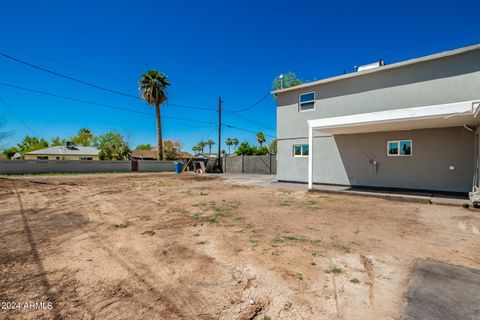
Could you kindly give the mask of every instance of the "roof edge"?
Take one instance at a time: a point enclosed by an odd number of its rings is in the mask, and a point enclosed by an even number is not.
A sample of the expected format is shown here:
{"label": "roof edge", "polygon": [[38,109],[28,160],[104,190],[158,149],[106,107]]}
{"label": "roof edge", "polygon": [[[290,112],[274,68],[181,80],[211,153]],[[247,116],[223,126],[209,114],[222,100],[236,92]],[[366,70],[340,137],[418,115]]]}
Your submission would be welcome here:
{"label": "roof edge", "polygon": [[399,68],[414,64],[433,60],[456,55],[480,49],[480,43],[476,43],[469,46],[449,50],[429,55],[419,57],[390,64],[385,65],[377,68],[356,72],[349,73],[323,79],[288,88],[271,91],[272,94],[284,93],[296,90],[301,89],[332,82],[361,76],[371,74],[377,72]]}

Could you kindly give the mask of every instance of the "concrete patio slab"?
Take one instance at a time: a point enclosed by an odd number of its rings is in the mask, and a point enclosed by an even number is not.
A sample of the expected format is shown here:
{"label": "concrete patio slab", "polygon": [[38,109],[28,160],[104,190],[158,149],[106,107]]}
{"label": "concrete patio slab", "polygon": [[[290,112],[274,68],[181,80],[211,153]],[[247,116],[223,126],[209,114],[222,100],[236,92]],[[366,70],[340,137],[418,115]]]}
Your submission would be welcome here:
{"label": "concrete patio slab", "polygon": [[[376,197],[388,200],[399,201],[435,204],[461,206],[468,203],[468,197],[453,196],[428,192],[404,191],[382,190],[363,188],[354,188],[346,186],[322,185],[314,185],[314,192],[318,192],[338,194],[347,194],[351,195]],[[308,191],[307,183],[278,182],[275,175],[232,173],[226,173],[222,174],[213,174],[234,184],[247,185],[254,185],[273,188],[282,188]]]}
{"label": "concrete patio slab", "polygon": [[411,279],[407,287],[406,298],[406,303],[403,320],[476,320],[480,319],[480,270],[465,268],[432,261],[426,261],[417,265],[414,271]]}

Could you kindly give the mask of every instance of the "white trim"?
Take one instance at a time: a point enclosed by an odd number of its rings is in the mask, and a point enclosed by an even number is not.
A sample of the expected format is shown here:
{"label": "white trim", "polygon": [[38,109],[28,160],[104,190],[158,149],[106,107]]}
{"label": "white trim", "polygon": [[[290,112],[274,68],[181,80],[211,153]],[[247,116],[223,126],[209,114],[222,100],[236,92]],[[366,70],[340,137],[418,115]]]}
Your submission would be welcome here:
{"label": "white trim", "polygon": [[311,190],[313,189],[313,128],[309,126],[309,133],[308,144],[309,148],[308,161],[308,189]]}
{"label": "white trim", "polygon": [[[386,150],[387,157],[409,157],[413,156],[413,140],[409,139],[403,139],[401,140],[388,140],[387,139],[386,144],[387,152]],[[410,154],[401,154],[400,147],[401,142],[403,142],[406,141],[410,142]],[[397,143],[398,149],[398,154],[390,154],[389,151],[389,144],[394,142]]]}
{"label": "white trim", "polygon": [[307,121],[309,126],[321,132],[323,128],[327,134],[330,130],[351,127],[362,127],[388,124],[419,120],[437,119],[446,124],[454,121],[462,116],[471,118],[471,120],[474,120],[473,116],[475,111],[474,107],[478,100],[472,100],[463,102],[435,105],[391,110],[343,116],[328,118],[309,120]]}
{"label": "white trim", "polygon": [[[315,91],[313,91],[309,92],[299,93],[298,98],[298,112],[303,112],[314,111],[316,108],[316,95]],[[312,94],[313,92],[313,100],[309,100],[307,101],[301,102],[301,96],[303,95]],[[313,108],[304,110],[301,109],[302,102],[304,104],[308,103],[312,103],[313,101]]]}
{"label": "white trim", "polygon": [[[293,153],[293,157],[296,158],[304,158],[308,157],[308,155],[304,155],[303,148],[305,146],[309,147],[308,146],[308,144],[293,144],[292,149]],[[296,155],[295,152],[295,148],[296,146],[300,146],[301,148],[301,155]],[[309,149],[309,153],[310,155],[310,151]]]}

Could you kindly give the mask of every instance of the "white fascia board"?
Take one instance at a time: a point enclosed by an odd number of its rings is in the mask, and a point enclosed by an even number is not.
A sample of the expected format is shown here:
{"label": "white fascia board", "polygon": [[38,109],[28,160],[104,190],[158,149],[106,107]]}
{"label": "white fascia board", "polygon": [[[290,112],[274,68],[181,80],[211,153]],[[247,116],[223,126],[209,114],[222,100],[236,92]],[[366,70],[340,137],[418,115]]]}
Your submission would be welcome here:
{"label": "white fascia board", "polygon": [[343,116],[311,120],[307,121],[309,126],[315,129],[328,128],[333,128],[378,124],[393,122],[398,122],[408,120],[418,120],[432,118],[437,118],[446,117],[457,114],[466,114],[470,113],[473,115],[476,107],[478,107],[479,101],[474,99],[473,101],[469,101],[447,104],[419,107],[399,109],[384,111]]}

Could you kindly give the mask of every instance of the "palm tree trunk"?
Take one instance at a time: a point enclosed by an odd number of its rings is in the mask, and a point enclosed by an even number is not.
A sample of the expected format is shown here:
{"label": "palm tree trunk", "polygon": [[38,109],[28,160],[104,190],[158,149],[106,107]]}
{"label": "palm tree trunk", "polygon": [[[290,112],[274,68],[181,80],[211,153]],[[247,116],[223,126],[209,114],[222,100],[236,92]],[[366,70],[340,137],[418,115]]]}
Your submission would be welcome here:
{"label": "palm tree trunk", "polygon": [[211,156],[211,144],[209,144],[209,153]]}
{"label": "palm tree trunk", "polygon": [[160,105],[157,103],[155,107],[156,107],[156,116],[157,134],[158,154],[158,160],[163,160],[163,146],[162,133],[161,118],[160,109]]}

